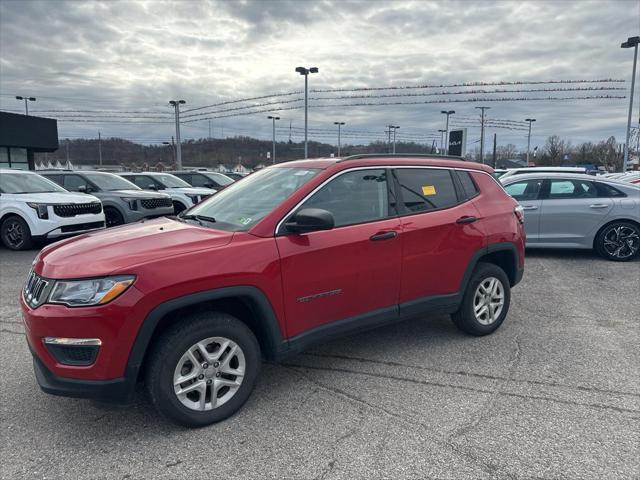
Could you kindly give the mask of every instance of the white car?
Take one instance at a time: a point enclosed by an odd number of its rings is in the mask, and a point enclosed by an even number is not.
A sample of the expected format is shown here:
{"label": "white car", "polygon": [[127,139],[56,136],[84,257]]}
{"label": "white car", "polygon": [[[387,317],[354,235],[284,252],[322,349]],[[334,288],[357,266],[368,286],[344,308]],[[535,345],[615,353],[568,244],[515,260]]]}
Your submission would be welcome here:
{"label": "white car", "polygon": [[143,172],[137,173],[128,172],[119,174],[124,178],[128,180],[144,190],[150,190],[161,191],[170,195],[173,201],[175,214],[178,214],[217,192],[217,190],[213,189],[197,187],[193,187],[183,180],[169,173],[153,172]]}
{"label": "white car", "polygon": [[30,248],[36,239],[55,239],[99,229],[105,228],[105,218],[100,200],[92,195],[71,193],[49,180],[33,172],[0,169],[0,238],[5,246],[12,250],[22,250]]}
{"label": "white car", "polygon": [[506,172],[499,176],[500,182],[514,175],[526,174],[533,173],[539,174],[540,173],[564,173],[583,174],[587,173],[587,169],[583,167],[556,167],[551,166],[547,167],[529,167],[515,168],[507,169]]}

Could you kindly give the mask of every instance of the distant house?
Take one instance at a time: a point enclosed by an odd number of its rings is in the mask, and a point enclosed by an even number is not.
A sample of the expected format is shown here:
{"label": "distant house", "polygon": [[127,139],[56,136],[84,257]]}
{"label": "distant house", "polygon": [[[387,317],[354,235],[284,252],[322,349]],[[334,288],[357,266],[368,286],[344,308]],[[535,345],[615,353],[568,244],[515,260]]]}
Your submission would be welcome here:
{"label": "distant house", "polygon": [[496,160],[496,168],[502,169],[513,168],[522,168],[527,166],[526,160],[516,159],[506,159],[502,160]]}
{"label": "distant house", "polygon": [[235,165],[232,170],[233,173],[237,173],[239,174],[246,175],[250,173],[250,170],[246,168],[246,167],[239,163],[240,164]]}

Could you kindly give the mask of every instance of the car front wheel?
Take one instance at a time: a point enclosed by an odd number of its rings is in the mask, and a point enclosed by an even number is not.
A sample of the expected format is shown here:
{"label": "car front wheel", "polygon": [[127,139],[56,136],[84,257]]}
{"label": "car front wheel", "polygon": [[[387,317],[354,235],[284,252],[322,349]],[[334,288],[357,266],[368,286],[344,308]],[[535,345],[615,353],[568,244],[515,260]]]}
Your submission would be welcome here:
{"label": "car front wheel", "polygon": [[628,222],[621,221],[612,223],[603,229],[598,235],[595,243],[596,251],[605,259],[616,261],[629,261],[636,257],[640,251],[640,228],[635,224]]}
{"label": "car front wheel", "polygon": [[151,401],[160,412],[175,423],[191,427],[202,427],[225,419],[231,416],[246,402],[257,380],[261,360],[259,344],[250,329],[236,318],[224,313],[205,313],[192,316],[166,331],[155,345],[150,357],[146,373],[146,387]]}
{"label": "car front wheel", "polygon": [[26,222],[21,218],[14,215],[5,219],[0,227],[0,236],[4,245],[11,250],[25,250],[31,248],[33,244],[30,228]]}
{"label": "car front wheel", "polygon": [[480,336],[492,333],[500,326],[506,317],[510,304],[510,282],[504,271],[496,265],[487,263],[479,263],[467,285],[460,308],[452,316],[453,323],[463,331],[471,335]]}

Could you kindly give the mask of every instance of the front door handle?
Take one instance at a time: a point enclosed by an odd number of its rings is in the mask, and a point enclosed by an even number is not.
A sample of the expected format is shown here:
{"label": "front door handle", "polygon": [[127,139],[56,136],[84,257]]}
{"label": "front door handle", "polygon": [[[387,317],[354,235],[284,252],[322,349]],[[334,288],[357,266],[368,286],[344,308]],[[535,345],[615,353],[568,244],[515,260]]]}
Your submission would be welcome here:
{"label": "front door handle", "polygon": [[591,207],[589,208],[599,209],[603,208],[607,208],[609,206],[605,204],[593,204],[589,206]]}
{"label": "front door handle", "polygon": [[379,232],[371,236],[370,239],[372,241],[376,241],[387,240],[395,238],[397,236],[397,232],[395,231],[385,231],[383,232]]}
{"label": "front door handle", "polygon": [[475,222],[478,219],[474,216],[462,216],[456,220],[456,223],[461,224],[467,224]]}
{"label": "front door handle", "polygon": [[534,205],[524,205],[523,208],[525,210],[536,210],[538,207]]}

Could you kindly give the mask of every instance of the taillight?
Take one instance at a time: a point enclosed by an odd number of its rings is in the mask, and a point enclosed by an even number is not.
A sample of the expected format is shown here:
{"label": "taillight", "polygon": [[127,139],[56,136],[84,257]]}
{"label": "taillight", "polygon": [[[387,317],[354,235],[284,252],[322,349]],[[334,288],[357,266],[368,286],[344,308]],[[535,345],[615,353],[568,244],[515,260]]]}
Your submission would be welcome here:
{"label": "taillight", "polygon": [[524,224],[524,210],[522,206],[520,205],[516,205],[518,206],[514,207],[514,213],[518,220],[520,224]]}

